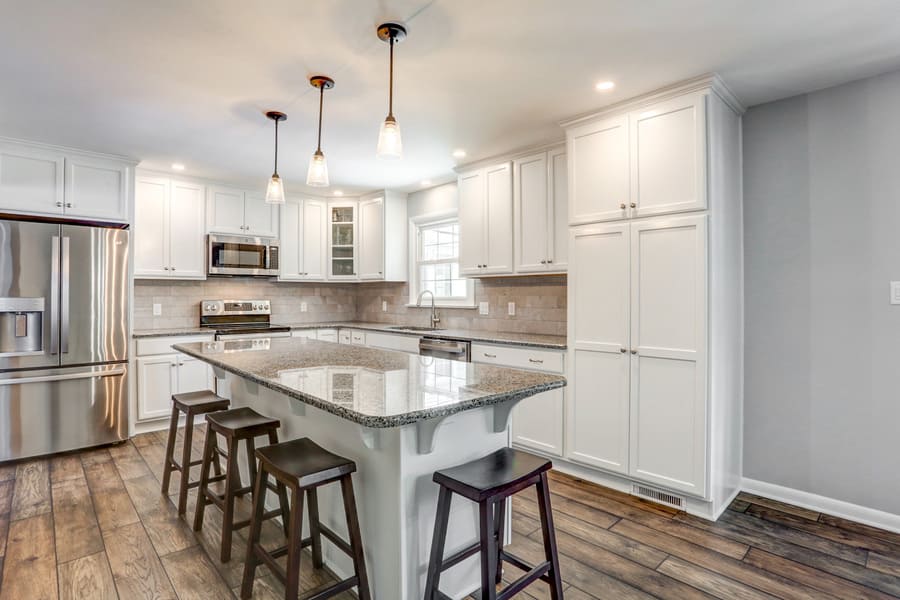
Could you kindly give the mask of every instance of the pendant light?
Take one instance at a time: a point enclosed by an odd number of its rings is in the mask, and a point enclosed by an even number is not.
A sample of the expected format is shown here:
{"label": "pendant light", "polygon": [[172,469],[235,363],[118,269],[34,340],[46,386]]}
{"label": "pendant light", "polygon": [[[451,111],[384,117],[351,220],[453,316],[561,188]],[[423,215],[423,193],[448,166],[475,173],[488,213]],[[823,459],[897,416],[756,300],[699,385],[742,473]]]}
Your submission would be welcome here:
{"label": "pendant light", "polygon": [[278,149],[278,123],[287,119],[287,114],[275,111],[266,112],[266,117],[275,122],[275,134],[274,171],[268,183],[265,199],[266,203],[273,204],[284,204],[285,201],[283,183],[277,171]]}
{"label": "pendant light", "polygon": [[327,164],[325,157],[321,149],[321,139],[323,104],[324,90],[330,89],[334,86],[334,82],[329,76],[312,76],[309,83],[314,87],[319,89],[320,93],[317,149],[310,159],[307,176],[307,185],[315,187],[327,187],[329,184],[329,180]]}
{"label": "pendant light", "polygon": [[381,25],[377,28],[377,35],[379,39],[390,44],[389,107],[389,112],[380,129],[376,155],[380,158],[402,158],[402,144],[399,126],[392,112],[393,88],[393,61],[394,45],[404,40],[408,34],[405,27],[399,23],[389,22]]}

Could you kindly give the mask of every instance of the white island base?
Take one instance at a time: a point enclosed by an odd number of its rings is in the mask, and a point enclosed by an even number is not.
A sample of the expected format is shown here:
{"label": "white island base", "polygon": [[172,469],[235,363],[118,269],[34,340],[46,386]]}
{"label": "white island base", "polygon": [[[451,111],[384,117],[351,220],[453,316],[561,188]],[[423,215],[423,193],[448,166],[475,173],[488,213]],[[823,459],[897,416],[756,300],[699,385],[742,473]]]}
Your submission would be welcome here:
{"label": "white island base", "polygon": [[[509,444],[507,425],[511,403],[466,410],[439,420],[434,419],[400,427],[377,429],[367,428],[216,368],[218,393],[231,399],[233,407],[248,406],[261,413],[281,420],[280,441],[308,437],[327,450],[356,461],[357,471],[353,476],[366,559],[373,597],[382,600],[415,600],[423,597],[436,511],[438,487],[431,479],[435,471],[480,458]],[[478,539],[478,513],[476,504],[454,494],[445,557],[473,543]],[[462,598],[480,588],[479,559],[477,555],[445,572],[441,579],[441,591],[453,598]],[[344,537],[347,532],[339,486],[335,484],[319,488],[319,516],[325,524]],[[323,538],[323,555],[326,565],[340,577],[352,575],[352,563],[339,549]],[[273,509],[276,504],[273,493],[266,498]],[[246,482],[246,464],[240,466]]]}

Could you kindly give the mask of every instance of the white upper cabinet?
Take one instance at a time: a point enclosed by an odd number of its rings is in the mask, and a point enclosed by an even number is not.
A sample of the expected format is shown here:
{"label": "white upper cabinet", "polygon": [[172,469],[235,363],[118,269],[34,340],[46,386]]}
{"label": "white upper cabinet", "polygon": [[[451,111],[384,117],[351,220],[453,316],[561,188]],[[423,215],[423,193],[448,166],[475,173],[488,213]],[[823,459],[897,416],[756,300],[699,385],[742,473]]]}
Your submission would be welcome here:
{"label": "white upper cabinet", "polygon": [[211,186],[209,190],[207,205],[208,232],[226,234],[273,238],[278,237],[278,206],[266,203],[264,193],[243,190],[224,186]]}
{"label": "white upper cabinet", "polygon": [[303,256],[303,269],[305,278],[315,280],[324,280],[327,272],[327,203],[322,200],[305,200],[303,206],[302,250]]}
{"label": "white upper cabinet", "polygon": [[17,211],[49,215],[62,215],[64,211],[64,155],[58,152],[13,144],[0,143],[0,207],[4,210]]}
{"label": "white upper cabinet", "polygon": [[654,104],[631,114],[631,190],[632,216],[636,217],[706,209],[707,205],[706,196],[706,141],[707,133],[705,107],[706,93],[694,93]]}
{"label": "white upper cabinet", "polygon": [[139,278],[161,278],[206,279],[205,226],[205,187],[199,184],[163,177],[138,175],[136,179],[134,232],[135,276]]}
{"label": "white upper cabinet", "polygon": [[359,204],[359,220],[360,244],[359,275],[360,279],[383,279],[385,259],[384,246],[384,227],[385,223],[384,204],[384,198],[381,196],[373,198],[361,200]]}
{"label": "white upper cabinet", "polygon": [[460,270],[461,275],[496,275],[513,273],[513,204],[511,163],[505,162],[500,164],[461,174],[459,178]]}
{"label": "white upper cabinet", "polygon": [[566,267],[568,238],[566,153],[562,148],[520,158],[514,161],[513,175],[514,179],[514,248],[515,269],[516,273],[531,273],[564,272]]}
{"label": "white upper cabinet", "polygon": [[131,173],[131,168],[124,163],[91,157],[66,156],[65,190],[65,210],[67,216],[124,222],[128,222],[128,204]]}
{"label": "white upper cabinet", "polygon": [[617,116],[574,127],[567,131],[567,142],[569,173],[568,181],[569,191],[569,223],[573,225],[626,218],[629,199],[629,153],[627,116]]}
{"label": "white upper cabinet", "polygon": [[328,268],[327,278],[337,280],[353,280],[358,279],[358,202],[354,200],[328,202]]}
{"label": "white upper cabinet", "polygon": [[280,272],[279,279],[285,281],[324,280],[326,269],[326,242],[327,208],[324,200],[298,200],[288,199],[281,209],[280,262]]}

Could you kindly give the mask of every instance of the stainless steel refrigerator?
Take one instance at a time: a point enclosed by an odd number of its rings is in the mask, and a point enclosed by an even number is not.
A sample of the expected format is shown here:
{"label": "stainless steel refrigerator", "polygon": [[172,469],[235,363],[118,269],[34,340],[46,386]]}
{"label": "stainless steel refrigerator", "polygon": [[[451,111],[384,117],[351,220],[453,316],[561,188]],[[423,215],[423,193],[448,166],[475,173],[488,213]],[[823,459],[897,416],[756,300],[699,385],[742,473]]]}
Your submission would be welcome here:
{"label": "stainless steel refrigerator", "polygon": [[128,253],[129,231],[123,228],[10,220],[0,220],[0,461],[23,458],[124,440],[128,437]]}

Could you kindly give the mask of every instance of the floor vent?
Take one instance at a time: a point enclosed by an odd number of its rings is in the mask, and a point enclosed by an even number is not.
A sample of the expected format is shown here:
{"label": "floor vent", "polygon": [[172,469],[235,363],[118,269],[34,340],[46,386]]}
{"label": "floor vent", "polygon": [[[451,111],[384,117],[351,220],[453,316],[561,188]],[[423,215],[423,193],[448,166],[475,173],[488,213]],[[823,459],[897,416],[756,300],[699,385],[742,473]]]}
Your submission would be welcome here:
{"label": "floor vent", "polygon": [[678,509],[683,509],[684,505],[684,498],[665,492],[640,485],[634,484],[632,492],[635,495],[641,497]]}

